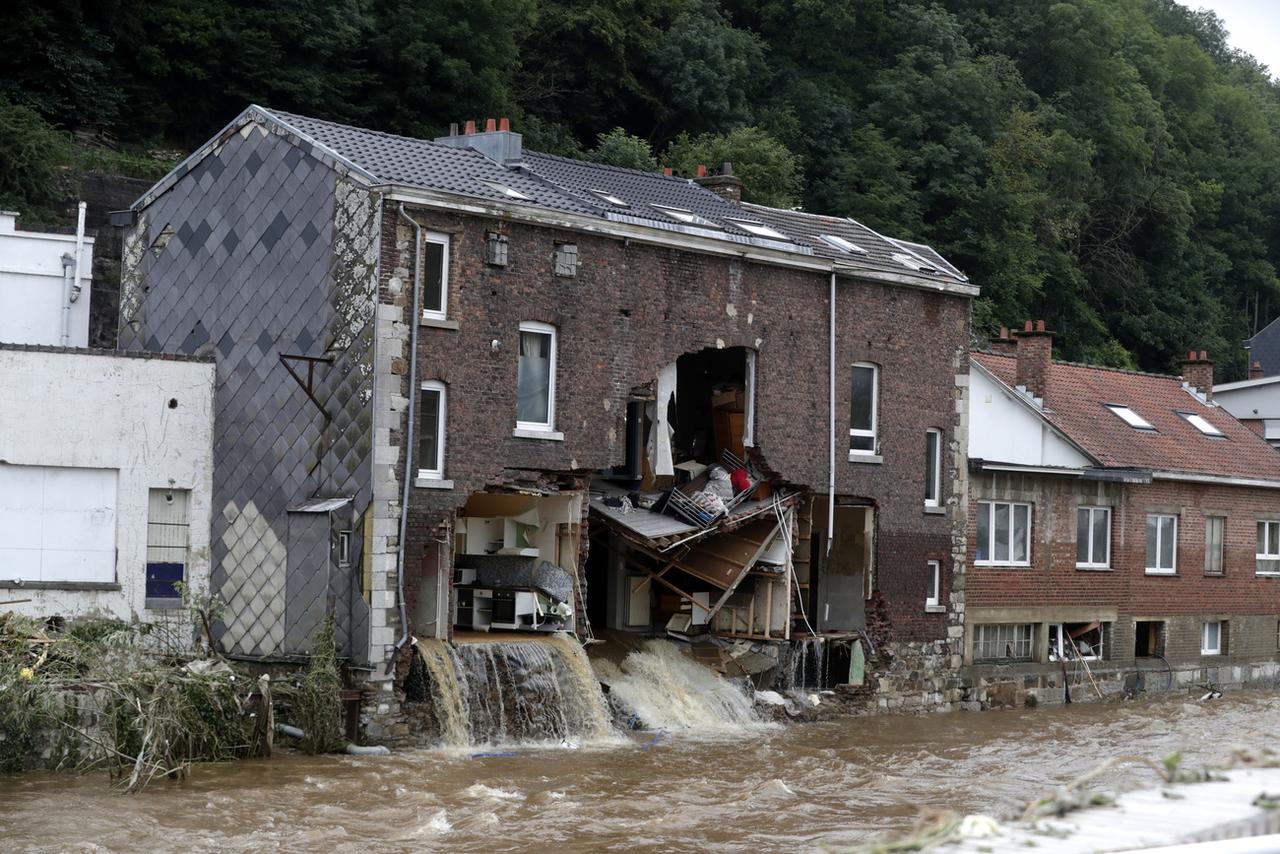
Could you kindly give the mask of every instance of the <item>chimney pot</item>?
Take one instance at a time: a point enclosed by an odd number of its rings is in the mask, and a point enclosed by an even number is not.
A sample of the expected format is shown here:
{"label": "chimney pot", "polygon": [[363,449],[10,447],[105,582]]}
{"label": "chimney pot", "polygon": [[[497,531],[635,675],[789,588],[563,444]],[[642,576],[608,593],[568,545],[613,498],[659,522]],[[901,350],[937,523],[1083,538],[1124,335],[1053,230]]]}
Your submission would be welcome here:
{"label": "chimney pot", "polygon": [[1254,361],[1250,367],[1249,374],[1249,379],[1259,379],[1264,376],[1262,367],[1259,361]]}
{"label": "chimney pot", "polygon": [[499,130],[503,132],[510,132],[510,122],[508,117],[502,117],[499,121]]}
{"label": "chimney pot", "polygon": [[1045,321],[1041,319],[1036,321],[1036,331],[1041,332],[1046,332]]}
{"label": "chimney pot", "polygon": [[1188,353],[1187,361],[1196,361],[1196,352],[1193,350]]}
{"label": "chimney pot", "polygon": [[496,129],[496,120],[493,118],[487,118],[485,125],[485,132],[494,132]]}
{"label": "chimney pot", "polygon": [[459,126],[457,122],[452,122],[449,126],[449,136],[457,136],[458,132]]}
{"label": "chimney pot", "polygon": [[474,120],[468,119],[465,123],[464,133],[468,135],[474,134],[476,131],[476,124]]}
{"label": "chimney pot", "polygon": [[1011,336],[1008,326],[1001,325],[999,332],[999,336],[989,342],[991,352],[1001,355],[1011,356],[1016,354],[1016,343]]}
{"label": "chimney pot", "polygon": [[1007,326],[1002,325],[1000,328],[999,335],[1000,339],[1009,339],[1009,330]]}
{"label": "chimney pot", "polygon": [[1207,355],[1207,351],[1201,350],[1199,353],[1199,359],[1202,361],[1207,361],[1208,359]]}
{"label": "chimney pot", "polygon": [[1024,332],[1031,332],[1033,329],[1032,321],[1027,319],[1024,323]]}
{"label": "chimney pot", "polygon": [[662,170],[664,176],[670,177],[673,173],[673,169],[671,167],[667,167]]}
{"label": "chimney pot", "polygon": [[722,163],[721,170],[721,175],[726,176],[733,176],[733,168],[731,162],[726,161]]}
{"label": "chimney pot", "polygon": [[706,177],[706,166],[703,164],[698,164],[696,168],[696,177]]}

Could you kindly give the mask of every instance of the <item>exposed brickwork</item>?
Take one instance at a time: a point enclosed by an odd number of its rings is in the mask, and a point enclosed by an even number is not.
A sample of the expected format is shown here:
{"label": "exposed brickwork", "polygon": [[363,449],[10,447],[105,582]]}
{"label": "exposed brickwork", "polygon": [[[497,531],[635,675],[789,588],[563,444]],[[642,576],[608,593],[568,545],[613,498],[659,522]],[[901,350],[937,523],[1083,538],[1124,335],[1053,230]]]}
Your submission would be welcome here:
{"label": "exposed brickwork", "polygon": [[1043,320],[1039,322],[1038,328],[1033,328],[1031,322],[1027,321],[1023,330],[1013,333],[1016,343],[1015,349],[1016,359],[1016,384],[1025,387],[1035,396],[1044,397],[1047,393],[1052,355],[1052,333],[1045,331]]}
{"label": "exposed brickwork", "polygon": [[1192,387],[1211,400],[1213,395],[1213,362],[1208,359],[1205,350],[1198,353],[1189,353],[1189,357],[1183,364],[1182,378]]}
{"label": "exposed brickwork", "polygon": [[[459,328],[419,327],[419,380],[438,379],[448,386],[445,475],[453,490],[415,489],[407,547],[407,579],[436,569],[422,566],[442,520],[472,493],[541,471],[586,474],[625,460],[625,404],[631,387],[650,381],[681,354],[707,348],[743,346],[757,350],[755,439],[766,464],[791,483],[823,490],[828,466],[828,276],[572,232],[422,209],[409,210],[425,228],[451,235],[448,314]],[[925,429],[939,427],[952,449],[964,415],[957,403],[956,373],[967,374],[968,302],[966,298],[868,282],[839,281],[837,303],[837,494],[869,498],[877,505],[877,580],[905,637],[943,637],[946,615],[924,615],[925,559],[954,557],[955,480],[944,475],[944,497],[953,507],[941,515],[924,513]],[[556,423],[564,442],[514,438],[517,328],[524,319],[550,323],[558,329]],[[847,458],[850,365],[863,360],[881,364],[879,427],[882,464],[848,463]],[[384,208],[380,300],[403,318],[409,313],[413,231],[390,204]],[[580,256],[576,278],[556,277],[552,266],[555,243],[576,241]],[[492,230],[509,237],[509,264],[500,268],[484,263],[485,234]],[[406,371],[400,388],[408,394]]]}

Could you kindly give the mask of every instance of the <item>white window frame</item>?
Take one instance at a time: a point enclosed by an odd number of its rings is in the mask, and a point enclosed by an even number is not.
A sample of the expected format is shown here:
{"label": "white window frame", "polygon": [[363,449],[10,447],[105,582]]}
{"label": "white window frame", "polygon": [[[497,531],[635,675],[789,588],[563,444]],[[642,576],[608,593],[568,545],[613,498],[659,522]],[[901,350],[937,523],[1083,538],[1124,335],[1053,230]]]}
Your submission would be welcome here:
{"label": "white window frame", "polygon": [[941,609],[941,560],[931,559],[926,562],[929,573],[930,594],[926,596],[925,605],[926,610],[932,610]]}
{"label": "white window frame", "polygon": [[[880,366],[874,363],[866,362],[856,362],[851,365],[851,370],[868,369],[872,370],[870,421],[870,429],[854,428],[850,426],[848,432],[850,438],[871,438],[873,446],[869,449],[859,449],[849,448],[850,458],[877,455],[879,450],[878,433],[878,414],[879,380]],[[852,402],[853,387],[851,371],[850,378],[851,406]]]}
{"label": "white window frame", "polygon": [[[1205,528],[1205,576],[1216,577],[1225,575],[1225,541],[1227,516],[1218,514],[1208,514],[1204,516]],[[1208,532],[1211,524],[1215,522],[1221,522],[1221,530],[1217,545],[1216,556],[1219,568],[1215,571],[1211,571],[1209,566],[1211,553],[1209,536]]]}
{"label": "white window frame", "polygon": [[[1203,656],[1216,656],[1222,654],[1222,634],[1224,621],[1205,621],[1202,623],[1201,638],[1201,645],[1200,654]],[[1209,646],[1209,626],[1216,626],[1216,635],[1213,646]]]}
{"label": "white window frame", "polygon": [[[1151,519],[1173,519],[1173,530],[1172,567],[1164,567],[1147,565],[1144,572],[1148,575],[1173,575],[1177,573],[1178,537],[1179,520],[1177,514],[1161,513],[1147,513],[1146,520],[1149,525]],[[1161,533],[1162,526],[1157,524],[1157,538],[1155,552],[1156,560],[1158,563],[1163,541]],[[1145,563],[1150,564],[1150,554],[1143,558]],[[1144,550],[1145,548],[1145,527],[1144,529]]]}
{"label": "white window frame", "polygon": [[[440,304],[440,309],[432,309],[425,306],[425,299],[421,311],[421,319],[429,319],[442,320],[447,318],[449,299],[449,274],[451,255],[451,236],[446,233],[426,231],[423,234],[423,245],[430,243],[442,246]],[[424,251],[421,261],[425,269],[426,256]]]}
{"label": "white window frame", "polygon": [[682,223],[718,229],[723,229],[720,225],[697,214],[693,210],[654,203],[651,203],[651,207]]}
{"label": "white window frame", "polygon": [[[931,444],[934,451],[934,465],[932,473],[926,469],[926,492],[924,500],[924,507],[942,507],[942,430],[938,428],[927,428],[926,433],[926,464],[928,460],[928,449]],[[933,491],[933,498],[928,497],[928,488],[931,484]]]}
{"label": "white window frame", "polygon": [[[548,395],[547,418],[546,422],[516,421],[516,430],[550,434],[555,433],[556,413],[556,384],[558,337],[556,327],[545,323],[533,321],[524,321],[519,324],[519,333],[530,332],[550,335],[550,349]],[[519,352],[517,343],[517,359]]]}
{"label": "white window frame", "polygon": [[[1027,502],[1019,502],[984,500],[978,502],[978,513],[987,513],[988,541],[987,546],[988,558],[980,560],[976,558],[977,551],[975,546],[975,566],[1020,566],[1025,567],[1031,565],[1034,522],[1034,505]],[[996,531],[994,521],[994,508],[998,505],[1009,506],[1009,548],[1010,560],[995,560]],[[1013,560],[1014,507],[1027,506],[1027,520],[1025,549],[1027,559],[1018,561]]]}
{"label": "white window frame", "polygon": [[418,479],[439,480],[444,479],[444,469],[446,438],[445,428],[447,423],[447,388],[443,382],[436,380],[426,380],[421,383],[420,391],[434,391],[438,393],[439,397],[436,419],[437,451],[436,459],[428,465],[426,460],[418,459]]}
{"label": "white window frame", "polygon": [[[1084,569],[1110,569],[1111,528],[1111,508],[1106,506],[1081,505],[1077,507],[1077,532],[1076,536],[1077,548],[1077,556],[1076,567]],[[1101,561],[1097,560],[1098,556],[1093,554],[1093,529],[1095,516],[1100,513],[1106,514],[1106,553]],[[1089,560],[1082,562],[1078,559],[1079,553],[1079,541],[1081,534],[1079,523],[1079,514],[1082,510],[1090,515],[1087,536]]]}
{"label": "white window frame", "polygon": [[824,234],[819,236],[819,240],[834,248],[849,254],[855,254],[864,255],[868,254],[865,249],[841,236]]}
{"label": "white window frame", "polygon": [[[1074,652],[1078,651],[1078,647],[1070,642],[1064,623],[1049,624],[1049,645],[1050,661],[1075,661]],[[1105,633],[1100,622],[1098,632],[1099,640],[1099,646],[1087,655],[1080,655],[1078,660],[1085,661],[1103,660],[1104,656]],[[1072,651],[1072,655],[1068,656],[1068,650]]]}
{"label": "white window frame", "polygon": [[350,564],[350,555],[351,531],[341,531],[338,533],[337,556],[337,564],[341,567],[348,567]]}
{"label": "white window frame", "polygon": [[[1258,519],[1257,523],[1259,536],[1255,556],[1255,574],[1262,576],[1273,576],[1280,575],[1280,520]],[[1262,569],[1264,561],[1273,562],[1273,568]]]}
{"label": "white window frame", "polygon": [[756,221],[737,219],[728,219],[727,221],[735,226],[756,236],[772,239],[785,241],[789,241],[788,237],[765,223]]}
{"label": "white window frame", "polygon": [[505,184],[499,182],[480,179],[480,183],[484,184],[493,190],[509,198],[526,201],[533,201],[532,197]]}
{"label": "white window frame", "polygon": [[1104,404],[1105,408],[1134,429],[1150,432],[1156,432],[1156,428],[1148,421],[1127,405],[1121,404]]}
{"label": "white window frame", "polygon": [[1184,411],[1179,411],[1176,413],[1185,420],[1192,426],[1204,435],[1216,438],[1226,438],[1225,434],[1201,415],[1200,414]]}
{"label": "white window frame", "polygon": [[[1036,656],[1036,623],[1019,623],[1015,624],[993,623],[991,624],[979,624],[975,626],[972,652],[974,663],[986,663],[1008,661],[1033,661]],[[984,645],[985,635],[992,632],[998,636],[993,640],[999,641],[1000,630],[1006,626],[1011,627],[1013,636],[1012,641],[1015,645],[1015,655],[1010,659],[1003,655],[993,656],[982,656],[980,651]],[[1027,655],[1017,655],[1018,648],[1025,640],[1018,635],[1023,634],[1020,629],[1026,629],[1026,636]],[[1005,645],[1011,641],[1005,640]]]}

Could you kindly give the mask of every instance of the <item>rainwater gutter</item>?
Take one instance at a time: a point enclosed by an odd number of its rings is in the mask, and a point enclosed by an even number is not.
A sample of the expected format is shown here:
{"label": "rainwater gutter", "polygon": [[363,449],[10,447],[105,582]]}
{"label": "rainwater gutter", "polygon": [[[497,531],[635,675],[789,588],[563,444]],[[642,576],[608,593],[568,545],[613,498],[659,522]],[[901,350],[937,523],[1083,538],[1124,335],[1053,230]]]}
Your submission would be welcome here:
{"label": "rainwater gutter", "polygon": [[826,554],[830,554],[834,533],[834,517],[836,476],[835,472],[836,460],[836,276],[834,268],[830,274],[829,309],[829,405],[830,409],[828,507]]}
{"label": "rainwater gutter", "polygon": [[405,433],[405,462],[397,550],[397,598],[402,635],[393,647],[398,651],[411,639],[405,597],[405,546],[410,498],[413,479],[413,462],[415,403],[418,396],[416,389],[416,379],[418,355],[418,335],[420,315],[422,226],[405,211],[404,203],[399,203],[398,214],[413,227],[415,234],[412,312],[410,321],[411,339],[409,366],[409,389],[407,415],[408,421]]}

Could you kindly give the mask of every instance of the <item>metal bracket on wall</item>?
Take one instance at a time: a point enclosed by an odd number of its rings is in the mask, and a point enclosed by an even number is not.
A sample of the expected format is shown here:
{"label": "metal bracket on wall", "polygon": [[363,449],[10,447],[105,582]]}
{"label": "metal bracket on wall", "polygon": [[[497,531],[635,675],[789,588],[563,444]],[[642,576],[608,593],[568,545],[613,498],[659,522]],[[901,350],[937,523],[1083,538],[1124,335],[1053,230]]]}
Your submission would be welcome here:
{"label": "metal bracket on wall", "polygon": [[[323,415],[326,423],[332,420],[332,417],[327,411],[324,405],[316,396],[314,392],[314,372],[317,364],[332,364],[334,361],[333,357],[319,357],[281,353],[277,356],[285,368]],[[295,360],[306,364],[307,368],[305,379],[289,360]]]}

